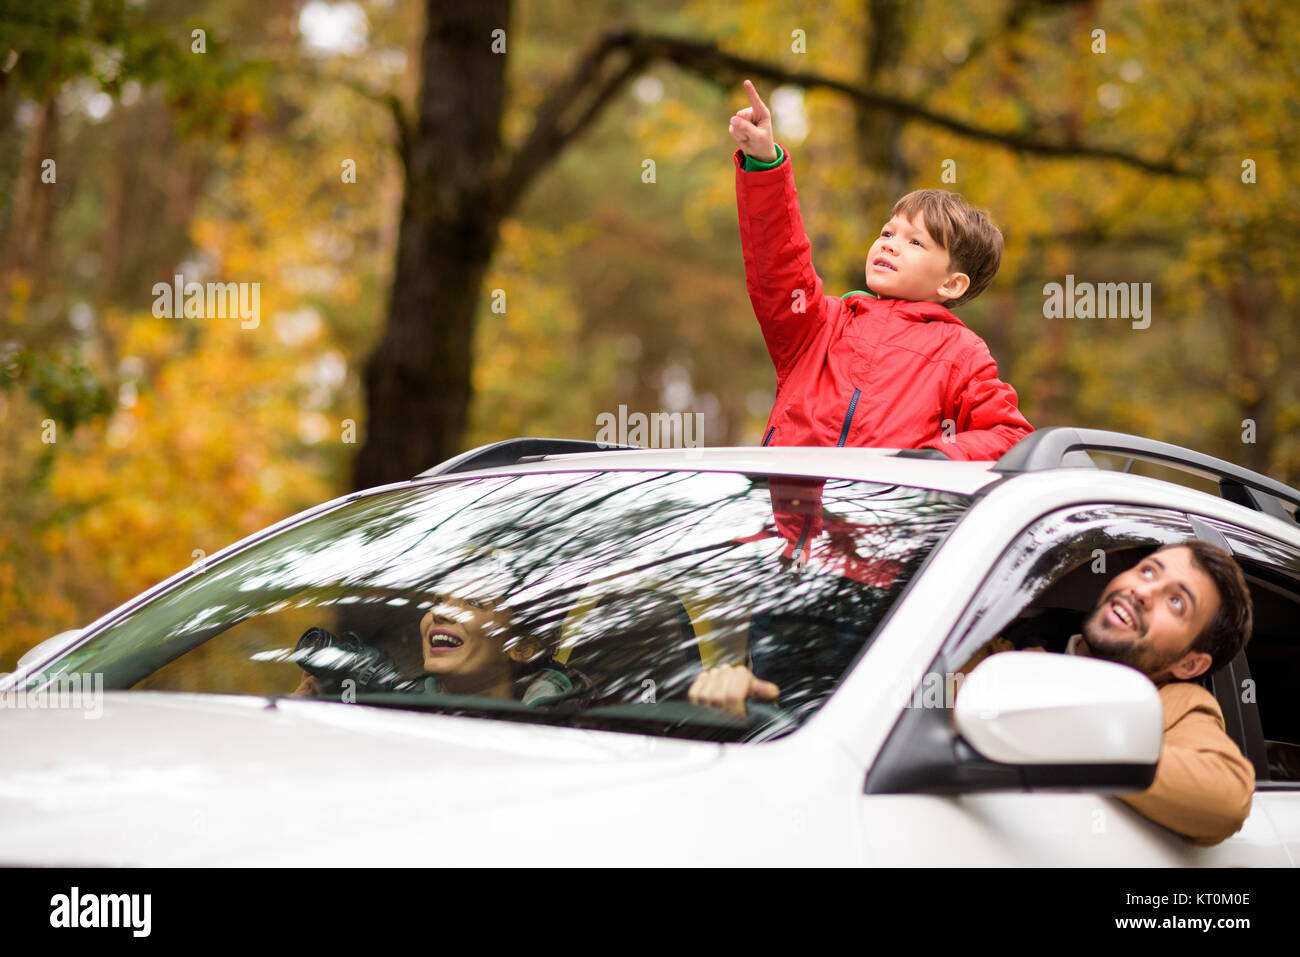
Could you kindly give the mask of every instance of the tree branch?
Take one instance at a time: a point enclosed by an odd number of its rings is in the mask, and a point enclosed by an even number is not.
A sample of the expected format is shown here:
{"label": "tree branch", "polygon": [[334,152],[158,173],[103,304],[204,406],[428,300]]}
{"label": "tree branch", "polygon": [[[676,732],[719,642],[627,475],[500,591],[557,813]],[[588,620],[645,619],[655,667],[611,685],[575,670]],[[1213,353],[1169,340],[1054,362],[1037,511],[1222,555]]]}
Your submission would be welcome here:
{"label": "tree branch", "polygon": [[[534,177],[570,142],[582,132],[630,78],[645,68],[648,60],[642,51],[631,49],[623,66],[606,75],[606,63],[623,44],[624,33],[609,33],[593,44],[575,66],[569,77],[546,98],[538,108],[533,128],[524,141],[499,163],[495,176],[494,205],[499,216],[507,215]],[[565,120],[585,98],[587,104],[576,117]]]}
{"label": "tree branch", "polygon": [[[617,30],[604,34],[588,48],[565,81],[551,92],[538,109],[533,129],[519,146],[497,164],[493,174],[497,215],[506,216],[530,183],[568,143],[576,137],[633,75],[655,60],[669,62],[724,87],[737,84],[743,76],[760,77],[773,82],[833,90],[864,105],[1027,155],[1116,161],[1153,174],[1187,178],[1201,175],[1172,162],[1150,159],[1123,150],[1079,142],[1039,139],[1032,131],[987,128],[931,109],[923,104],[867,90],[819,73],[788,70],[778,65],[725,52],[715,44],[674,37]],[[624,65],[610,73],[606,62],[620,50],[628,54]],[[566,119],[581,100],[587,103],[575,119]]]}
{"label": "tree branch", "polygon": [[367,100],[382,106],[389,114],[394,123],[396,138],[396,149],[404,167],[408,162],[412,133],[412,124],[399,96],[391,90],[376,90],[359,80],[350,77],[328,73],[314,69],[303,69],[298,71],[303,77],[320,82],[329,82],[336,83]]}
{"label": "tree branch", "polygon": [[777,65],[724,52],[715,45],[666,36],[625,33],[618,35],[618,45],[645,51],[649,58],[665,60],[712,80],[736,84],[741,78],[758,76],[773,82],[833,90],[867,106],[892,112],[905,118],[918,120],[978,141],[991,143],[1029,155],[1113,160],[1155,174],[1177,177],[1197,177],[1201,174],[1164,161],[1153,160],[1122,150],[1080,142],[1042,140],[1024,131],[987,128],[935,111],[921,104],[859,88],[849,83],[814,72],[788,70]]}
{"label": "tree branch", "polygon": [[948,63],[929,73],[924,86],[919,92],[922,100],[927,100],[938,90],[950,83],[957,74],[980,57],[994,42],[1016,32],[1030,15],[1048,8],[1032,0],[1014,0],[1006,9],[998,29],[977,37],[970,43],[962,60],[957,63]]}

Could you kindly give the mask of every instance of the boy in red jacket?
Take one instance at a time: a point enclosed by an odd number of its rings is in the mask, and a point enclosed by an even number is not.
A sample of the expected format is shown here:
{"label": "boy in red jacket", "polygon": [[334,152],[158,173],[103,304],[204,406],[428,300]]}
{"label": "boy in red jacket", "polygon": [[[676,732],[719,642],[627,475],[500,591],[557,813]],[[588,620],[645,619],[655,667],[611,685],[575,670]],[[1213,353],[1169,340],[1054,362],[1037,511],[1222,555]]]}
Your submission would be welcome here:
{"label": "boy in red jacket", "polygon": [[762,444],[934,449],[956,460],[994,460],[1033,429],[1018,409],[1016,390],[998,378],[996,365],[984,341],[946,308],[972,299],[992,281],[1001,260],[1002,236],[985,214],[970,207],[959,195],[941,190],[918,190],[900,198],[866,258],[866,281],[872,291],[826,296],[812,263],[789,160],[773,139],[770,113],[750,81],[744,81],[751,106],[733,115],[728,132],[741,148],[734,153],[739,220],[748,291],[777,373],[777,394]]}

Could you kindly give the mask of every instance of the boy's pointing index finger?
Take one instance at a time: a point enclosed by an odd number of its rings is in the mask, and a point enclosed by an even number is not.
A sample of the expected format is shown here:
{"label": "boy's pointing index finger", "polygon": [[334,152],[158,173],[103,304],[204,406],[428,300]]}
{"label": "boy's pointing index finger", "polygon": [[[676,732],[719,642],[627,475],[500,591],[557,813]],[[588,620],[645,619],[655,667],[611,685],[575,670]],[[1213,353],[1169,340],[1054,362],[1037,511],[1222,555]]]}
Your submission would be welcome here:
{"label": "boy's pointing index finger", "polygon": [[744,85],[750,101],[753,110],[753,114],[751,118],[756,124],[769,115],[767,108],[758,94],[754,85],[750,80],[746,79]]}

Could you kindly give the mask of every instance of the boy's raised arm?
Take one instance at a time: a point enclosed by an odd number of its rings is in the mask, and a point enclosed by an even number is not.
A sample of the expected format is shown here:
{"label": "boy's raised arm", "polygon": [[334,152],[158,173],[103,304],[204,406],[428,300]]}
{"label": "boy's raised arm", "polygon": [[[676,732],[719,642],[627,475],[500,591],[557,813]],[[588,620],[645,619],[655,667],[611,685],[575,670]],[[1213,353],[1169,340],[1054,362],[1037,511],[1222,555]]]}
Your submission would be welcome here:
{"label": "boy's raised arm", "polygon": [[[821,326],[824,297],[822,283],[812,265],[810,244],[803,226],[789,160],[773,140],[770,112],[749,80],[744,81],[751,105],[732,116],[728,131],[740,148],[735,154],[737,205],[748,292],[779,378],[783,377]],[[770,169],[746,170],[746,155],[763,164],[780,162]]]}

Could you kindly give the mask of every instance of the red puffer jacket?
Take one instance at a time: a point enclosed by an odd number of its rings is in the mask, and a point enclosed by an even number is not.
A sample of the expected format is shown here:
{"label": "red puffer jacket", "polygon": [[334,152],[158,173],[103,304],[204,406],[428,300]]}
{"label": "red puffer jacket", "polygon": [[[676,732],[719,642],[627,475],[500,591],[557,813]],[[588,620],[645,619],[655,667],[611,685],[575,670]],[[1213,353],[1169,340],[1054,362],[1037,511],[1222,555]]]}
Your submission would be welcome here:
{"label": "red puffer jacket", "polygon": [[933,448],[957,460],[994,460],[1033,429],[1018,409],[1016,390],[998,378],[996,365],[984,341],[939,303],[875,298],[867,293],[852,293],[842,298],[826,295],[812,262],[788,155],[773,169],[745,171],[743,151],[735,151],[738,212],[748,292],[777,372],[777,394],[763,443],[787,446],[850,446],[892,448]]}

